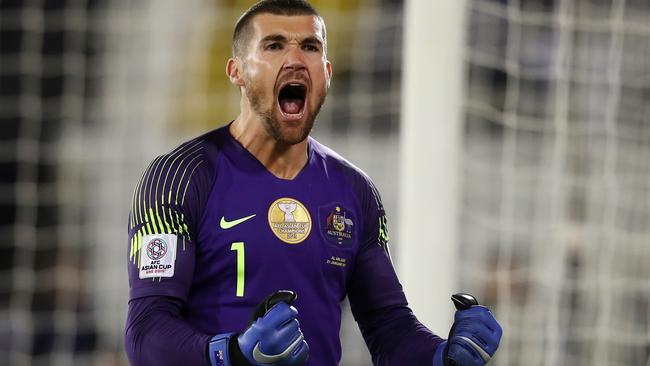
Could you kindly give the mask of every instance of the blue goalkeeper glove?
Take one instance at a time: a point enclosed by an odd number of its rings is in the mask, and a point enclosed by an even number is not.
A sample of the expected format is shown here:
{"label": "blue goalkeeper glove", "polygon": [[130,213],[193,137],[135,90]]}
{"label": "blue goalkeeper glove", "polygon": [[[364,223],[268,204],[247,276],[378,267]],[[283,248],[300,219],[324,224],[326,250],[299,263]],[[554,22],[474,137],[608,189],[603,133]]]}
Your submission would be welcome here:
{"label": "blue goalkeeper glove", "polygon": [[266,298],[257,306],[248,328],[240,334],[232,333],[219,334],[212,338],[208,346],[209,357],[212,366],[262,366],[266,365],[281,366],[294,366],[301,365],[307,361],[309,354],[309,348],[299,327],[299,323],[297,319],[298,311],[291,305],[297,297],[294,291],[277,291]]}
{"label": "blue goalkeeper glove", "polygon": [[496,352],[502,335],[502,328],[489,310],[485,306],[480,306],[473,296],[464,294],[457,294],[451,297],[456,305],[455,321],[450,331],[448,340],[439,345],[434,355],[433,366],[484,366]]}

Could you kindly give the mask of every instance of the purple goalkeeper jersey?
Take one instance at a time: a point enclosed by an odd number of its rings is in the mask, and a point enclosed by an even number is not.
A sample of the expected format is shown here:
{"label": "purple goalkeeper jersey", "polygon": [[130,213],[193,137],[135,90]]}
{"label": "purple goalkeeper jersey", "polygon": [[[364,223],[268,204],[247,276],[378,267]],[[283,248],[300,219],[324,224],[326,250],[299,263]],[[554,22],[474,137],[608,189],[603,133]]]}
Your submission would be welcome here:
{"label": "purple goalkeeper jersey", "polygon": [[[309,365],[337,365],[341,357],[339,334],[341,318],[341,301],[349,294],[353,312],[358,321],[382,309],[407,306],[403,292],[395,274],[387,248],[386,217],[376,189],[365,174],[331,150],[312,138],[308,142],[308,162],[293,180],[278,179],[229,134],[228,127],[222,127],[188,142],[154,160],[138,182],[130,217],[128,266],[131,300],[149,296],[170,296],[184,301],[183,317],[196,330],[209,335],[243,331],[248,325],[254,307],[269,294],[280,289],[292,289],[299,295],[294,305],[299,311],[298,320],[310,349]],[[438,339],[429,346],[433,350]],[[362,331],[373,333],[362,326]]]}

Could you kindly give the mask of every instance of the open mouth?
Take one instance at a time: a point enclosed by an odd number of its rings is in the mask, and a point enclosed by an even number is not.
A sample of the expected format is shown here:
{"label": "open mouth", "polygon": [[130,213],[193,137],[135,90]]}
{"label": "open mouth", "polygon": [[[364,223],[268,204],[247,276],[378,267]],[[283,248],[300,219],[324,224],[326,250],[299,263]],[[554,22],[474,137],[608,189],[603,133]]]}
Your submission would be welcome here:
{"label": "open mouth", "polygon": [[281,88],[278,96],[278,100],[281,111],[286,115],[289,116],[297,117],[301,115],[304,109],[307,89],[304,85],[297,83],[289,83]]}

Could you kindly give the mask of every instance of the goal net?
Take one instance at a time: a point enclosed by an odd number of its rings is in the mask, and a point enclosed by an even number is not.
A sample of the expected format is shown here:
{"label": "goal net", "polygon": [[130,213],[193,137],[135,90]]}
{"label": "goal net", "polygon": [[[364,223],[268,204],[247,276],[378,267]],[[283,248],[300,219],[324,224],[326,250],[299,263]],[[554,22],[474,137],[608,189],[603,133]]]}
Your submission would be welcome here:
{"label": "goal net", "polygon": [[[467,0],[467,26],[466,77],[460,218],[461,286],[494,309],[506,332],[494,365],[650,365],[650,224],[650,12],[647,0]],[[126,216],[134,184],[149,160],[184,140],[228,121],[236,115],[239,95],[226,81],[223,70],[233,23],[252,0],[152,0],[130,1],[84,0],[0,1],[0,263],[0,365],[126,365],[121,345],[126,307]],[[390,218],[396,217],[399,114],[403,2],[395,0],[313,0],[327,21],[334,76],[331,92],[314,131],[315,136],[364,169],[380,188]],[[370,365],[368,354],[348,311],[342,328],[343,365]],[[392,219],[392,238],[400,231]]]}
{"label": "goal net", "polygon": [[494,365],[650,365],[650,224],[650,17],[650,3],[642,0],[568,1],[499,1],[475,0],[468,2],[469,31],[466,58],[468,83],[464,105],[465,121],[460,255],[463,286],[475,292],[494,310],[504,329],[504,337]]}

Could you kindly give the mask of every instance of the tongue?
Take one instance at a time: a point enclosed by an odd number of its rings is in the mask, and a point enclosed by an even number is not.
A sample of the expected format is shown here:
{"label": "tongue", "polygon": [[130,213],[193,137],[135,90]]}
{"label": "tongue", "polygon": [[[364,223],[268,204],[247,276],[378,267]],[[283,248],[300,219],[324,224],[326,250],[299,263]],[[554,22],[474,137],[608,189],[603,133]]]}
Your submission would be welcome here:
{"label": "tongue", "polygon": [[300,99],[283,99],[280,104],[283,112],[289,114],[295,114],[299,113],[301,109],[304,102]]}

